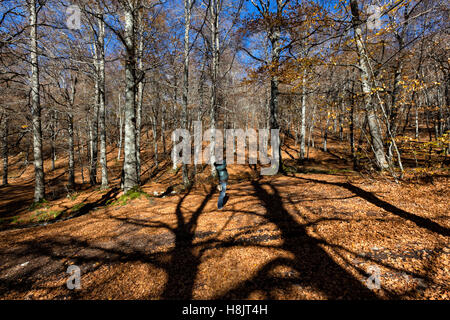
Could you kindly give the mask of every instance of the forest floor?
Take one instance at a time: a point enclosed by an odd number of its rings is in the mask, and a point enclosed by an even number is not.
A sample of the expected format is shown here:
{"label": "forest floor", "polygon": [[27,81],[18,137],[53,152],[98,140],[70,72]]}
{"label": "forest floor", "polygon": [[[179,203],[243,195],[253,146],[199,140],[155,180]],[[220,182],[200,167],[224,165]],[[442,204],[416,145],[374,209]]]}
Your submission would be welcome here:
{"label": "forest floor", "polygon": [[[179,185],[181,172],[172,170],[169,163],[161,163],[158,169],[144,166],[144,184],[141,191],[124,197],[117,186],[121,166],[114,158],[114,149],[109,153],[111,188],[104,190],[79,184],[77,192],[67,193],[63,186],[66,181],[66,159],[58,159],[55,171],[49,170],[50,163],[46,162],[48,201],[37,206],[31,206],[33,197],[33,166],[21,170],[19,160],[14,159],[9,186],[0,187],[0,299],[450,299],[450,263],[449,179],[448,170],[428,181],[403,181],[396,183],[387,176],[364,176],[352,170],[352,165],[339,152],[338,143],[330,142],[331,153],[312,148],[309,161],[284,174],[261,178],[250,166],[229,165],[230,180],[227,192],[230,197],[223,210],[216,210],[218,193],[213,182],[207,178],[209,167],[204,167],[203,177],[190,190],[182,190]],[[69,290],[66,285],[70,264],[81,268],[81,289]],[[287,148],[284,157],[289,160],[296,152],[294,146]],[[144,155],[143,163],[151,163],[151,155]],[[379,288],[370,280],[379,279]],[[78,172],[77,182],[82,182]]]}

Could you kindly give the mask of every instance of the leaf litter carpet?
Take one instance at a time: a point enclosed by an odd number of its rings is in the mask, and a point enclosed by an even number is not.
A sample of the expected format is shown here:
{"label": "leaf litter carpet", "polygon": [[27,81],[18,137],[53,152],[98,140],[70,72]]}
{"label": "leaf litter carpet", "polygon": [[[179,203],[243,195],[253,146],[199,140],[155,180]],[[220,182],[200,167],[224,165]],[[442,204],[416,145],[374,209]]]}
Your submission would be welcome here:
{"label": "leaf litter carpet", "polygon": [[[231,181],[227,191],[229,199],[223,211],[216,208],[218,192],[210,185],[198,186],[184,193],[173,192],[161,197],[141,197],[123,205],[96,206],[83,215],[44,226],[0,231],[0,299],[449,299],[449,204],[448,177],[418,188],[414,185],[369,181],[354,176],[334,174],[290,174],[244,181]],[[81,289],[69,290],[65,284],[70,275],[66,271],[71,264],[81,268]],[[92,197],[102,198],[102,191],[92,191]],[[152,195],[153,187],[148,184],[143,190]]]}

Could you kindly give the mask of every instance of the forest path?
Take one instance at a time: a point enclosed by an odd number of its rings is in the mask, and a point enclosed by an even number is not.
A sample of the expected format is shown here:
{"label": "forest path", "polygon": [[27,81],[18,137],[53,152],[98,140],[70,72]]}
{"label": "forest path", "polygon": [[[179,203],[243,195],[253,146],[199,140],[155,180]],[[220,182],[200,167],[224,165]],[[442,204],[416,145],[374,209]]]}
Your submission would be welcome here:
{"label": "forest path", "polygon": [[[449,259],[448,180],[443,180],[426,186],[400,185],[383,181],[368,181],[349,172],[338,172],[279,175],[265,178],[231,179],[228,191],[229,199],[223,210],[216,210],[218,191],[206,184],[194,188],[185,193],[169,193],[164,196],[141,197],[124,204],[92,205],[90,210],[78,217],[48,225],[0,232],[0,298],[25,299],[222,299],[330,299],[449,298]],[[81,290],[70,290],[66,288],[67,267],[74,264],[81,268]],[[98,203],[107,192],[95,191],[79,196],[83,202]],[[379,275],[381,289],[369,289],[366,282],[372,272]],[[151,195],[156,187],[150,183],[142,188]]]}

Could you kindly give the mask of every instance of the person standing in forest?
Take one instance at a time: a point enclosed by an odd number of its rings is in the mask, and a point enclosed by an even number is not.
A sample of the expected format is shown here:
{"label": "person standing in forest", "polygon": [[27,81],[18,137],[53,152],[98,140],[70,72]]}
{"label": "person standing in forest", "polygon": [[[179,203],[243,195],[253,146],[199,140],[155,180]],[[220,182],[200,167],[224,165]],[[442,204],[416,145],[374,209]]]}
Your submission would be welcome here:
{"label": "person standing in forest", "polygon": [[223,160],[222,161],[218,161],[214,163],[215,168],[217,171],[217,175],[219,179],[219,182],[218,189],[220,192],[217,205],[219,210],[222,209],[226,202],[226,188],[229,175],[228,174],[226,167],[226,162],[227,161]]}

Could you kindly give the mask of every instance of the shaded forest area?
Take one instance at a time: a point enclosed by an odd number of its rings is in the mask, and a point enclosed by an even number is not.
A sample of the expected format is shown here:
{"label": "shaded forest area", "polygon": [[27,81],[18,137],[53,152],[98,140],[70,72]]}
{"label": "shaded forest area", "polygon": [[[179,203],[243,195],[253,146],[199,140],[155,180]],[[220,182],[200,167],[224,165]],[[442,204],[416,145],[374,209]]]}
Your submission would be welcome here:
{"label": "shaded forest area", "polygon": [[[411,0],[110,0],[4,0],[0,2],[0,154],[2,159],[0,194],[0,299],[449,299],[449,180],[450,114],[449,5],[447,1]],[[217,211],[217,173],[210,163],[173,164],[173,131],[185,128],[195,137],[194,122],[200,121],[204,128],[245,130],[265,128],[280,129],[279,172],[273,176],[261,176],[259,164],[229,164],[228,201],[222,211]],[[68,290],[66,268],[72,264],[81,267],[82,290]],[[366,281],[375,277],[380,285],[375,288]],[[217,141],[212,136],[209,147],[212,151]]]}

